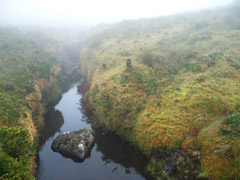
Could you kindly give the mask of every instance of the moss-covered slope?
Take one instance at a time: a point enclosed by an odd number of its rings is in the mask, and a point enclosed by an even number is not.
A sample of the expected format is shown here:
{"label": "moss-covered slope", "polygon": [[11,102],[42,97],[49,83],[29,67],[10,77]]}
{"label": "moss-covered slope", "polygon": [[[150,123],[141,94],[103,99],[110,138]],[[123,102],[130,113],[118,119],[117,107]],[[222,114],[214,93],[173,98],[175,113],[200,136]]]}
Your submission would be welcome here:
{"label": "moss-covered slope", "polygon": [[[136,144],[145,151],[150,152],[154,149],[163,147],[174,148],[181,148],[190,152],[197,150],[202,152],[200,158],[202,169],[210,178],[215,179],[239,178],[240,171],[239,160],[240,156],[239,135],[230,137],[222,134],[224,127],[231,130],[230,126],[226,125],[226,119],[233,114],[237,116],[240,111],[240,12],[239,6],[225,9],[151,19],[147,19],[135,21],[125,21],[117,24],[96,28],[97,32],[93,29],[86,41],[81,53],[81,59],[82,71],[91,86],[90,91],[85,94],[85,100],[87,99],[93,107],[98,123],[116,132],[121,136]],[[235,126],[239,128],[239,121],[236,120]]]}
{"label": "moss-covered slope", "polygon": [[57,84],[56,77],[59,71],[59,65],[56,58],[50,54],[45,52],[39,42],[16,29],[10,28],[1,28],[0,31],[0,179],[25,179],[27,180],[33,178],[35,162],[34,158],[35,152],[37,146],[34,142],[37,136],[37,130],[43,123],[44,105],[58,97],[61,93]]}

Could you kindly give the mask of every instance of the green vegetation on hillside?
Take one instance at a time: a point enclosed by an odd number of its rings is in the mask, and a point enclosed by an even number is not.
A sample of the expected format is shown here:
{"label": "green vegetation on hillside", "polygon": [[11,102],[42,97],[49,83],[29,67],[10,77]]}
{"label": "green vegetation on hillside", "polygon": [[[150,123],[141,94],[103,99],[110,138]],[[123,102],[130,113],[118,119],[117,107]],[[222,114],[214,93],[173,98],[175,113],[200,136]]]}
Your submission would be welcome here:
{"label": "green vegetation on hillside", "polygon": [[31,179],[33,174],[34,162],[33,156],[37,146],[34,145],[34,141],[36,137],[36,129],[43,123],[41,117],[44,110],[43,104],[50,101],[45,96],[43,100],[41,96],[48,95],[52,92],[54,95],[50,100],[59,95],[59,89],[54,79],[57,73],[58,63],[55,57],[44,51],[44,48],[39,41],[33,39],[29,36],[16,29],[10,28],[1,28],[0,31],[0,180],[18,180]]}
{"label": "green vegetation on hillside", "polygon": [[[189,153],[199,151],[200,155],[201,169],[210,179],[238,179],[240,172],[239,160],[240,156],[239,122],[240,102],[240,16],[240,9],[236,7],[225,9],[151,19],[146,19],[135,21],[124,21],[117,24],[106,26],[96,32],[92,31],[86,41],[81,53],[81,64],[83,73],[91,85],[90,91],[86,93],[84,99],[88,99],[93,108],[99,124],[113,131],[137,145],[148,154],[153,154],[154,150],[164,148],[176,149],[180,148]],[[166,174],[155,173],[154,178],[165,178]],[[156,158],[149,166],[161,164]],[[130,58],[131,66],[127,65]]]}
{"label": "green vegetation on hillside", "polygon": [[29,142],[30,135],[29,137],[29,132],[21,127],[7,128],[9,127],[1,127],[0,130],[1,145],[0,166],[0,179],[30,179],[31,174],[30,173],[29,169],[28,164],[29,157],[33,156],[34,154],[35,149],[32,142],[30,140]]}

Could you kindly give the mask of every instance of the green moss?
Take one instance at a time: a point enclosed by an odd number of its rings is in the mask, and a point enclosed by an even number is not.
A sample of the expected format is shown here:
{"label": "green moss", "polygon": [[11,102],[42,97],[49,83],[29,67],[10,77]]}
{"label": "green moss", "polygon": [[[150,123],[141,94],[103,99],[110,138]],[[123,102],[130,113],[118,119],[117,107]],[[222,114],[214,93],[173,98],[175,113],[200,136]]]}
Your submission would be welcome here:
{"label": "green moss", "polygon": [[[228,23],[222,19],[229,18],[235,24],[239,24],[239,19],[234,16],[229,9],[219,11],[194,13],[190,16],[186,15],[135,21],[137,32],[130,32],[131,25],[122,23],[107,27],[99,34],[91,37],[90,42],[86,41],[81,54],[82,72],[91,84],[93,88],[87,94],[87,98],[93,107],[98,123],[116,132],[123,137],[138,145],[141,149],[149,151],[155,148],[167,147],[176,148],[182,147],[188,150],[192,150],[192,146],[200,148],[207,155],[202,158],[203,169],[209,169],[208,174],[213,179],[221,179],[231,172],[237,172],[231,164],[239,157],[239,146],[230,143],[230,148],[234,149],[235,155],[224,158],[211,153],[221,140],[218,132],[220,128],[219,123],[213,131],[214,136],[210,131],[214,122],[222,117],[235,112],[239,112],[240,93],[239,86],[240,82],[239,61],[239,30],[235,29],[232,23]],[[159,171],[161,177],[161,163],[152,162],[149,171],[157,176]],[[94,38],[99,39],[96,37],[101,37],[101,43],[93,49],[90,44]],[[126,58],[131,59],[132,68],[126,69]],[[220,170],[224,169],[224,164],[230,168],[221,175]],[[223,125],[227,131],[231,129],[227,124]],[[108,64],[103,72],[102,63]],[[108,27],[108,35],[102,36]],[[203,131],[209,136],[202,136]],[[121,52],[131,52],[126,55]],[[213,143],[208,142],[208,137]],[[196,131],[193,135],[191,131]],[[214,163],[218,164],[215,168]],[[197,134],[201,134],[199,138]]]}
{"label": "green moss", "polygon": [[19,123],[18,120],[24,112],[22,108],[22,106],[26,103],[24,99],[23,98],[19,98],[15,96],[13,96],[6,94],[7,95],[3,94],[4,95],[0,95],[0,105],[1,103],[0,110],[0,117],[3,122],[3,123],[11,125],[17,124]]}
{"label": "green moss", "polygon": [[185,65],[185,67],[186,71],[192,71],[194,73],[198,73],[202,71],[202,66],[199,64],[189,64]]}
{"label": "green moss", "polygon": [[149,174],[152,179],[157,180],[166,179],[170,179],[169,175],[167,173],[164,169],[164,165],[163,163],[158,161],[153,158],[148,165],[146,169],[146,173]]}
{"label": "green moss", "polygon": [[9,128],[7,127],[3,127],[1,128],[0,129],[0,136],[1,140],[0,145],[5,153],[5,155],[0,155],[0,173],[1,179],[11,179],[9,180],[17,179],[21,179],[26,180],[30,178],[30,170],[28,167],[29,158],[34,155],[35,149],[34,145],[33,144],[29,139],[29,135],[28,131],[20,127]]}
{"label": "green moss", "polygon": [[[46,44],[43,45],[40,41],[42,40],[40,36],[34,38],[30,34],[21,32],[16,29],[10,28],[0,28],[0,121],[0,125],[8,126],[6,127],[0,128],[0,134],[1,138],[0,145],[0,172],[1,179],[30,179],[29,157],[33,155],[36,148],[30,140],[30,137],[27,128],[29,122],[25,121],[30,119],[27,115],[28,110],[32,110],[32,117],[34,122],[37,127],[42,123],[37,119],[41,119],[44,112],[43,104],[40,104],[38,97],[38,93],[35,84],[35,80],[41,79],[45,81],[52,79],[55,74],[52,74],[51,70],[53,66],[57,66],[57,59],[44,50]],[[59,94],[57,84],[49,90],[54,95],[51,99],[55,99]],[[46,43],[51,41],[48,37]],[[31,134],[31,139],[36,134]],[[28,101],[28,97],[34,97]]]}
{"label": "green moss", "polygon": [[2,149],[10,156],[15,158],[19,158],[21,156],[27,156],[31,153],[33,149],[33,145],[30,141],[29,139],[29,135],[28,131],[23,129],[24,128],[18,127],[9,128],[7,127],[3,127],[1,128],[0,129],[0,134]]}
{"label": "green moss", "polygon": [[224,136],[228,136],[226,137],[232,138],[239,137],[240,135],[240,113],[235,113],[233,114],[232,114],[226,117],[226,119],[225,119],[223,128],[221,130],[221,134]]}
{"label": "green moss", "polygon": [[59,83],[58,81],[54,82],[50,87],[46,87],[42,90],[42,94],[44,103],[49,105],[53,104],[52,105],[57,103],[58,100],[60,100],[62,92],[60,88]]}

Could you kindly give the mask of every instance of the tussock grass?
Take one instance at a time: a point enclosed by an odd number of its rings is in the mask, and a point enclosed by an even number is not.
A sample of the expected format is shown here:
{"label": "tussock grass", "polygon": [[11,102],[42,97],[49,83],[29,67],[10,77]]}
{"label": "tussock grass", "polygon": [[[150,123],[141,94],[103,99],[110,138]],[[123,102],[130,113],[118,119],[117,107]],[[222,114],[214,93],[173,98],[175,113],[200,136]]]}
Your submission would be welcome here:
{"label": "tussock grass", "polygon": [[[101,41],[95,49],[89,47],[87,39],[81,55],[82,72],[91,84],[89,99],[94,108],[99,123],[106,126],[137,145],[146,152],[150,152],[154,149],[163,147],[174,148],[182,148],[187,151],[196,150],[201,150],[201,155],[202,170],[213,179],[233,178],[239,170],[234,159],[239,159],[240,155],[238,145],[226,142],[234,153],[234,157],[229,154],[221,155],[213,152],[219,142],[227,141],[226,137],[222,137],[218,132],[223,125],[223,120],[227,115],[240,111],[240,60],[239,37],[240,29],[233,24],[240,24],[239,20],[229,8],[221,11],[208,12],[185,15],[128,22],[124,22],[107,27],[101,31],[108,34],[107,38],[102,37]],[[133,69],[127,69],[126,64],[127,59],[131,59]],[[194,129],[196,136],[190,133]],[[101,68],[104,62],[106,68]]]}

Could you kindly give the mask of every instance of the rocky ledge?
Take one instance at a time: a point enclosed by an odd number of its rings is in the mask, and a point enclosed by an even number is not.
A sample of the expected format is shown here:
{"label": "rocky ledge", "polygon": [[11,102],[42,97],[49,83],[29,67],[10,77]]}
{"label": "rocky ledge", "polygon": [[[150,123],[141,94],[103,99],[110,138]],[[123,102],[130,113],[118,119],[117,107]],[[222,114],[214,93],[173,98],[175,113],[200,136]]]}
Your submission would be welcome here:
{"label": "rocky ledge", "polygon": [[75,162],[76,161],[80,162],[84,160],[90,152],[93,146],[94,142],[94,132],[90,130],[86,129],[82,129],[78,131],[69,132],[61,134],[55,138],[51,146],[51,147],[53,151],[61,153],[63,156],[72,158]]}

